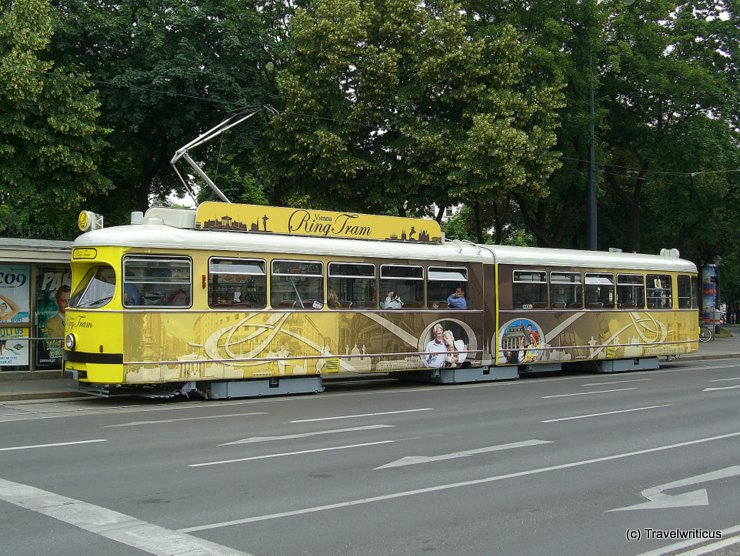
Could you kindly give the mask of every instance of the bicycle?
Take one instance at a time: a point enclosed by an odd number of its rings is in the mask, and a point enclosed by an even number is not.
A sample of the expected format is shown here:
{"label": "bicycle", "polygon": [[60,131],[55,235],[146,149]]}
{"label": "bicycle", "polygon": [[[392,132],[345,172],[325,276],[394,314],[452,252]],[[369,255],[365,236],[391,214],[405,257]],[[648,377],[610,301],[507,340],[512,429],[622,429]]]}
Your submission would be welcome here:
{"label": "bicycle", "polygon": [[700,324],[700,334],[699,339],[701,343],[705,343],[710,341],[714,339],[714,332],[710,325]]}

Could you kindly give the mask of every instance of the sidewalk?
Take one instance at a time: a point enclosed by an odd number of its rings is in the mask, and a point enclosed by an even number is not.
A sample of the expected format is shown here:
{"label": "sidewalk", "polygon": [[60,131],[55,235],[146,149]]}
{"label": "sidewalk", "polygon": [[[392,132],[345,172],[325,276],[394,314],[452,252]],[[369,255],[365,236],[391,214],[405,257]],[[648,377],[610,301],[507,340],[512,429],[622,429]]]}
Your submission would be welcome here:
{"label": "sidewalk", "polygon": [[[60,371],[10,372],[0,372],[0,402],[24,400],[42,400],[72,398],[87,396],[76,390],[76,383],[72,379],[62,377]],[[731,337],[719,337],[712,341],[701,344],[698,352],[683,356],[675,360],[683,361],[728,358],[740,358],[740,325],[724,325],[723,329],[732,333]]]}

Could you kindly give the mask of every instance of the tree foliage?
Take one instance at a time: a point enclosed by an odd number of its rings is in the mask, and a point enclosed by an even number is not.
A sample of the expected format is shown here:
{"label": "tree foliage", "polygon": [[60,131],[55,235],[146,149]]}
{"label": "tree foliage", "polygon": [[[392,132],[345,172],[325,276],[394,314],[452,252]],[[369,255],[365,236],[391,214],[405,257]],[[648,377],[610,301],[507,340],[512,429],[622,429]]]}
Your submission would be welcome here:
{"label": "tree foliage", "polygon": [[[614,231],[609,237],[619,236],[630,239],[625,247],[631,250],[677,246],[688,256],[699,259],[720,247],[727,239],[722,230],[735,219],[727,220],[720,212],[728,199],[733,177],[728,171],[738,168],[737,131],[736,121],[738,104],[737,73],[731,54],[737,47],[738,30],[724,19],[728,13],[723,2],[662,0],[633,6],[615,25],[609,49],[610,56],[608,70],[602,78],[602,101],[608,115],[602,138],[609,151],[609,165],[604,168],[605,208],[622,208],[619,219],[612,218],[610,212],[604,211],[605,231]],[[629,234],[625,233],[625,219],[629,224]]]}
{"label": "tree foliage", "polygon": [[[260,19],[250,0],[155,0],[147,2],[129,2],[90,0],[55,1],[58,11],[56,49],[60,57],[73,60],[88,70],[100,90],[104,122],[113,129],[110,139],[113,147],[105,167],[117,187],[104,209],[123,211],[146,209],[152,200],[163,201],[170,192],[181,187],[168,163],[176,150],[222,120],[230,111],[250,105],[270,103],[270,93],[262,79],[268,57],[262,48]],[[256,117],[249,125],[239,128],[197,152],[199,159],[214,166],[223,159],[238,160],[239,180],[245,179],[254,168],[251,158],[254,141],[266,121]]]}
{"label": "tree foliage", "polygon": [[[733,167],[737,170],[737,67],[738,26],[733,4],[720,0],[661,0],[646,2],[579,0],[497,3],[468,0],[465,5],[480,26],[509,23],[528,39],[526,63],[534,76],[561,75],[566,83],[565,106],[560,112],[557,149],[563,153],[562,165],[546,183],[550,196],[543,198],[516,193],[521,216],[543,246],[586,247],[586,208],[590,139],[589,95],[592,88],[595,94],[600,247],[614,246],[633,251],[678,245],[689,257],[700,258],[697,250],[681,238],[696,237],[687,220],[673,219],[677,213],[664,210],[683,197],[689,203],[690,172],[707,171],[715,183],[706,192],[707,205],[693,214],[697,232],[708,213],[722,213],[711,207],[729,206]],[[704,230],[700,238],[717,245],[728,222],[723,220],[714,231]],[[672,199],[665,198],[671,188]]]}
{"label": "tree foliage", "polygon": [[110,183],[100,172],[100,158],[105,145],[105,131],[98,123],[99,103],[88,78],[73,67],[58,65],[51,60],[49,45],[52,35],[52,28],[49,3],[45,0],[19,0],[4,4],[0,11],[0,195],[3,207],[0,217],[0,232],[13,235],[61,238],[73,235],[77,211],[88,196],[104,194]]}
{"label": "tree foliage", "polygon": [[469,35],[470,17],[455,3],[444,0],[420,4],[411,0],[340,1],[318,0],[297,12],[290,25],[290,52],[278,77],[283,104],[280,117],[273,122],[269,161],[275,188],[273,202],[279,202],[291,194],[310,194],[315,203],[325,206],[376,212],[415,213],[435,203],[442,208],[456,202],[491,199],[514,190],[527,189],[531,194],[545,195],[544,182],[557,165],[557,155],[552,149],[560,96],[555,83],[538,86],[529,81],[521,62],[522,49],[513,28],[504,25],[486,34]]}

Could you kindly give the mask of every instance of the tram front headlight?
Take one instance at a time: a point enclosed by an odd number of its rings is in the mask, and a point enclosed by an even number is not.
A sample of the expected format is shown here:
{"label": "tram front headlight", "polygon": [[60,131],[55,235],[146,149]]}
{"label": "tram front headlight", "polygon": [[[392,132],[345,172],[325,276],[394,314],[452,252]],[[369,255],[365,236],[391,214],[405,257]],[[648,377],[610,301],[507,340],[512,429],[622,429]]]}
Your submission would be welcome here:
{"label": "tram front headlight", "polygon": [[64,341],[66,349],[71,351],[75,349],[76,343],[76,339],[74,334],[70,333],[71,334],[67,334]]}

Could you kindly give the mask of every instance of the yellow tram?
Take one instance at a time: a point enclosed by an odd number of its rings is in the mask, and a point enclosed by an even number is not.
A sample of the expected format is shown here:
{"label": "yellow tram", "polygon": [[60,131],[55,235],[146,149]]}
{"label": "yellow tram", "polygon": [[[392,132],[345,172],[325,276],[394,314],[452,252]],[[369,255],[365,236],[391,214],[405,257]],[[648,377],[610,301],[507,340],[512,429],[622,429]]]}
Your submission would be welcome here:
{"label": "yellow tram", "polygon": [[523,372],[560,369],[568,365],[586,365],[605,372],[658,367],[658,356],[674,356],[698,349],[697,268],[670,251],[648,255],[484,245],[445,240],[437,223],[431,220],[209,202],[195,210],[154,208],[132,219],[132,225],[90,230],[77,238],[72,247],[72,294],[67,312],[64,367],[85,391],[102,395],[129,393],[156,396],[197,393],[210,399],[322,391],[321,377],[337,373],[390,373],[400,378],[445,383],[511,379]]}

